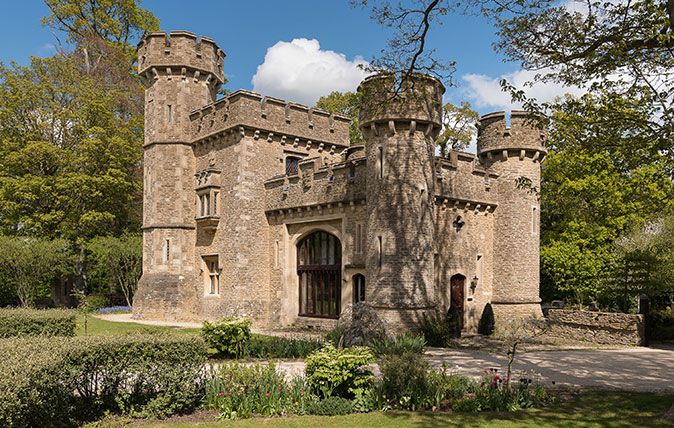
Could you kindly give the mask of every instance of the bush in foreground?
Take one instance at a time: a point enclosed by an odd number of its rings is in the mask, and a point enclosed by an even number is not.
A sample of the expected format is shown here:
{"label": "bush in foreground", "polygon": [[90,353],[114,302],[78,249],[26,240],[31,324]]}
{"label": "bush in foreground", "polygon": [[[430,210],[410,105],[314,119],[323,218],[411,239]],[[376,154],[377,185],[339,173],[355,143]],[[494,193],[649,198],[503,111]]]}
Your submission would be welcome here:
{"label": "bush in foreground", "polygon": [[249,418],[255,416],[279,416],[291,414],[305,414],[305,409],[308,403],[317,399],[310,392],[303,377],[297,377],[291,382],[287,382],[283,374],[277,370],[274,364],[256,364],[248,366],[237,362],[232,362],[223,365],[213,374],[208,382],[205,404],[207,408],[217,410],[220,418],[228,419]]}
{"label": "bush in foreground", "polygon": [[317,340],[312,340],[261,335],[253,334],[245,346],[244,355],[248,357],[257,358],[303,358],[322,347],[324,342]]}
{"label": "bush in foreground", "polygon": [[365,367],[376,360],[370,348],[357,346],[341,349],[336,348],[328,342],[323,348],[313,353],[306,358],[306,366],[305,371],[307,380],[313,391],[319,394],[323,399],[334,395],[349,398],[357,397],[370,387],[373,377],[372,372]]}
{"label": "bush in foreground", "polygon": [[0,426],[19,427],[50,426],[75,426],[84,420],[97,417],[106,411],[118,412],[139,416],[164,416],[191,410],[200,403],[204,392],[204,364],[206,360],[206,346],[200,338],[163,335],[126,335],[128,336],[60,338],[17,338],[0,340],[0,353],[4,359],[0,369]]}
{"label": "bush in foreground", "polygon": [[72,311],[56,309],[45,310],[21,308],[13,309],[5,308],[0,310],[0,338],[28,336],[75,336],[75,313]]}

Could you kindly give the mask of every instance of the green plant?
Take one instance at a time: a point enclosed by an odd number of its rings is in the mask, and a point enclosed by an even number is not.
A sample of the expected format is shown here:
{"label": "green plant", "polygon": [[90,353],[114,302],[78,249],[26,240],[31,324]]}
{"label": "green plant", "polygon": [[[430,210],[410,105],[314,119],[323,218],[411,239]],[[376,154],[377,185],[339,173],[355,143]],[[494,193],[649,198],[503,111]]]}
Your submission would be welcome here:
{"label": "green plant", "polygon": [[[520,378],[518,382],[507,383],[505,378],[501,377],[495,369],[484,370],[481,381],[473,387],[473,399],[475,402],[472,406],[478,411],[515,411],[551,401],[551,397],[542,385],[534,382],[532,378],[524,377]],[[466,408],[472,407],[466,403],[461,403]]]}
{"label": "green plant", "polygon": [[15,309],[0,309],[0,338],[19,336],[75,336],[75,315],[74,311],[55,309],[44,310],[21,308]]}
{"label": "green plant", "polygon": [[455,306],[453,306],[448,309],[446,316],[445,321],[447,325],[447,331],[450,338],[459,338],[461,335],[461,314]]}
{"label": "green plant", "polygon": [[337,326],[331,330],[327,333],[326,333],[324,338],[326,343],[331,343],[335,348],[341,347],[343,339],[345,333],[345,329],[341,326]]}
{"label": "green plant", "polygon": [[219,410],[219,417],[225,419],[249,418],[256,415],[261,416],[278,416],[290,414],[304,414],[308,404],[317,399],[310,392],[303,377],[298,377],[289,382],[285,380],[283,373],[278,372],[274,364],[263,365],[257,364],[248,366],[234,362],[222,365],[208,382],[205,403],[206,408]]}
{"label": "green plant", "polygon": [[429,392],[429,384],[427,375],[430,368],[428,361],[423,358],[420,354],[410,353],[400,355],[394,354],[385,356],[382,361],[380,367],[382,378],[382,393],[393,407],[416,410],[423,408]]}
{"label": "green plant", "polygon": [[242,319],[226,318],[214,323],[204,321],[202,329],[202,335],[207,344],[226,356],[235,357],[239,357],[243,355],[247,344],[251,336],[250,328],[251,322],[249,319]]}
{"label": "green plant", "polygon": [[111,337],[42,338],[17,338],[0,340],[0,353],[3,357],[3,363],[0,367],[0,426],[21,427],[44,426],[74,426],[85,420],[99,418],[104,412],[111,411],[140,416],[164,416],[193,409],[201,401],[204,392],[203,373],[206,356],[206,345],[197,337],[161,335],[145,336],[137,334]]}
{"label": "green plant", "polygon": [[86,297],[85,304],[87,307],[88,311],[93,312],[99,309],[109,306],[110,302],[107,296],[96,294],[92,294],[87,296]]}
{"label": "green plant", "polygon": [[447,328],[447,325],[442,318],[436,315],[432,315],[430,316],[424,316],[420,324],[420,330],[428,346],[437,347],[446,347],[450,345],[451,338]]}
{"label": "green plant", "polygon": [[482,313],[481,318],[479,322],[478,329],[478,333],[487,336],[493,335],[495,325],[495,321],[493,309],[491,304],[487,303]]}
{"label": "green plant", "polygon": [[334,395],[346,398],[353,398],[371,387],[373,376],[371,370],[363,367],[374,362],[375,358],[371,350],[366,347],[355,346],[350,348],[340,349],[335,348],[332,344],[326,343],[321,349],[312,353],[305,359],[306,365],[305,372],[307,377],[307,381],[311,388],[323,398],[329,397]]}
{"label": "green plant", "polygon": [[311,402],[307,407],[307,413],[312,415],[329,416],[345,415],[354,412],[354,407],[352,401],[343,397],[331,396],[319,401]]}
{"label": "green plant", "polygon": [[319,340],[308,340],[296,338],[288,338],[253,334],[246,345],[244,353],[246,357],[261,358],[303,358],[322,347],[323,342]]}
{"label": "green plant", "polygon": [[376,355],[385,355],[394,354],[399,355],[407,353],[412,353],[423,354],[426,342],[424,336],[414,335],[405,332],[405,334],[380,340],[376,340],[371,343],[370,346]]}

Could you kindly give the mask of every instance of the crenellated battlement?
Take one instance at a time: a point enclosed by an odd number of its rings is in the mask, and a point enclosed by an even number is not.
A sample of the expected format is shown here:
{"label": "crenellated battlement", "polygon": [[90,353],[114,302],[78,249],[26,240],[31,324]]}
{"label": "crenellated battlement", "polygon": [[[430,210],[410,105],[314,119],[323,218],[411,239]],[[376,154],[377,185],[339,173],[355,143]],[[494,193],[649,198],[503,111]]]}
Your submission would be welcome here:
{"label": "crenellated battlement", "polygon": [[315,141],[317,146],[321,144],[348,147],[350,118],[271,97],[264,97],[257,93],[245,90],[239,90],[218,101],[193,112],[190,115],[192,140],[196,141],[213,136],[235,126],[247,127],[263,133],[262,137],[270,141],[281,138],[284,143],[292,144],[296,138],[302,139],[304,145]]}
{"label": "crenellated battlement", "polygon": [[[442,95],[445,89],[440,81],[431,76],[418,74],[414,75],[400,87],[393,76],[384,74],[378,74],[367,78],[359,85],[358,91],[362,96],[363,103],[360,113],[359,125],[363,131],[371,128],[377,134],[376,125],[383,124],[391,128],[391,132],[395,132],[396,122],[410,123],[406,127],[411,130],[430,130],[439,132],[442,121]],[[416,124],[423,124],[423,127],[416,128]]]}
{"label": "crenellated battlement", "polygon": [[514,110],[510,114],[510,125],[506,120],[506,112],[502,111],[487,114],[481,117],[478,123],[477,151],[479,155],[488,154],[492,152],[512,151],[539,152],[543,154],[547,153],[544,146],[547,135],[546,131],[540,125],[538,118],[534,117],[528,111]]}
{"label": "crenellated battlement", "polygon": [[186,76],[188,69],[192,77],[198,78],[199,74],[212,75],[219,84],[224,83],[224,53],[213,40],[205,37],[198,37],[193,33],[185,31],[174,31],[169,33],[161,32],[153,32],[146,36],[138,45],[138,71],[140,75],[163,73]]}

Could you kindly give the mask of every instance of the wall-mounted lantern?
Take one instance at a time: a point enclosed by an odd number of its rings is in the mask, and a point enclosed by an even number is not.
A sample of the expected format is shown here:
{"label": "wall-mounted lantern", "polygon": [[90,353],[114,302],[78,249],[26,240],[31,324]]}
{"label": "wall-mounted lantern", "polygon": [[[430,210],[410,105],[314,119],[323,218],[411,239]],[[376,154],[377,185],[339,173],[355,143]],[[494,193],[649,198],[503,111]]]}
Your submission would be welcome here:
{"label": "wall-mounted lantern", "polygon": [[471,281],[470,286],[470,288],[472,293],[474,293],[476,288],[478,284],[479,278],[476,276],[475,275]]}

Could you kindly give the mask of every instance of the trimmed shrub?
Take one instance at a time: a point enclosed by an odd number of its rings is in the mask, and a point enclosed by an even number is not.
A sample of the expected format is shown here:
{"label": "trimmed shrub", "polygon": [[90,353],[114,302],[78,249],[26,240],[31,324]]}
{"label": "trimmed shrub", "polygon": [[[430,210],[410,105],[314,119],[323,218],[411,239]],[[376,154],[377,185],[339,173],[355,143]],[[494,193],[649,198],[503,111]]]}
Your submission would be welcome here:
{"label": "trimmed shrub", "polygon": [[290,414],[304,414],[306,405],[317,398],[310,394],[304,378],[300,377],[296,378],[290,383],[285,380],[284,374],[278,371],[274,364],[256,364],[248,366],[237,362],[232,362],[221,366],[212,376],[208,383],[205,406],[220,412],[220,417],[227,419],[249,418],[253,416],[278,416]]}
{"label": "trimmed shrub", "polygon": [[423,354],[426,342],[423,336],[418,336],[406,333],[402,335],[387,338],[383,340],[376,340],[372,342],[370,346],[376,355],[401,355],[407,353]]}
{"label": "trimmed shrub", "polygon": [[307,413],[312,415],[327,416],[347,415],[354,412],[354,407],[352,401],[342,397],[332,396],[322,400],[309,403],[307,407]]}
{"label": "trimmed shrub", "polygon": [[84,305],[86,310],[92,312],[96,311],[102,308],[109,307],[110,301],[108,297],[104,295],[100,294],[92,294],[84,297]]}
{"label": "trimmed shrub", "polygon": [[491,304],[487,303],[484,309],[479,322],[478,329],[478,333],[487,336],[489,336],[493,334],[495,326],[495,319],[493,309]]}
{"label": "trimmed shrub", "polygon": [[165,335],[127,335],[125,336],[61,338],[17,338],[0,340],[0,353],[4,359],[0,369],[0,426],[21,427],[46,426],[75,426],[84,420],[96,418],[108,411],[141,416],[164,416],[194,409],[203,397],[205,380],[203,372],[207,354],[205,344],[199,338]]}
{"label": "trimmed shrub", "polygon": [[446,317],[447,330],[450,338],[459,338],[461,335],[461,315],[456,307],[453,306],[448,309]]}
{"label": "trimmed shrub", "polygon": [[214,323],[204,321],[201,333],[207,344],[226,356],[235,357],[239,357],[243,355],[247,344],[251,336],[250,327],[252,322],[248,319],[242,319],[226,318]]}
{"label": "trimmed shrub", "polygon": [[23,336],[75,336],[75,313],[72,311],[56,309],[43,310],[22,308],[12,309],[0,309],[0,338]]}
{"label": "trimmed shrub", "polygon": [[665,311],[653,311],[648,315],[647,326],[647,334],[649,339],[656,340],[674,340],[674,313],[670,310]]}
{"label": "trimmed shrub", "polygon": [[314,392],[325,398],[335,395],[346,398],[351,398],[363,394],[365,390],[370,388],[373,378],[372,371],[364,367],[374,362],[375,358],[370,348],[355,346],[350,348],[338,349],[328,342],[323,348],[313,353],[306,358],[306,366],[305,371],[308,383]]}
{"label": "trimmed shrub", "polygon": [[265,358],[269,359],[278,358],[303,358],[322,347],[324,342],[317,340],[307,340],[303,339],[278,337],[253,334],[247,344],[245,350],[245,356],[256,358]]}

